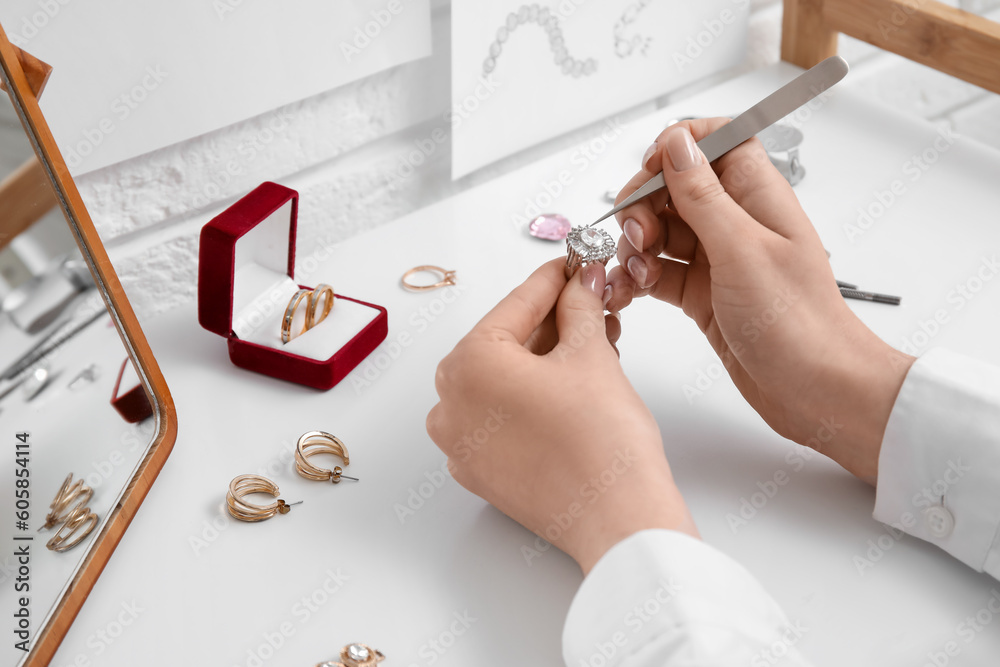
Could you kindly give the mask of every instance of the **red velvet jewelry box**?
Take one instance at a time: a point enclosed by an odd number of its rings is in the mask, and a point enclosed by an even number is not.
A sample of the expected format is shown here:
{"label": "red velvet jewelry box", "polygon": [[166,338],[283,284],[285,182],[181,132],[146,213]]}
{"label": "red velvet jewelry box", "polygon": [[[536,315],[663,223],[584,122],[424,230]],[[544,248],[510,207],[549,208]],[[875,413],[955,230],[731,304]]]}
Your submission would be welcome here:
{"label": "red velvet jewelry box", "polygon": [[[120,368],[112,393],[111,404],[127,423],[138,423],[153,415],[152,407],[135,371],[130,359],[126,358]],[[127,387],[128,391],[121,391],[122,387]]]}
{"label": "red velvet jewelry box", "polygon": [[274,183],[264,183],[205,225],[201,232],[199,256],[198,305],[199,321],[202,327],[227,339],[230,359],[236,366],[277,378],[323,390],[332,388],[369,355],[388,335],[386,308],[335,293],[334,307],[328,317],[309,330],[292,338],[286,345],[281,342],[281,321],[292,295],[299,288],[314,289],[294,283],[298,192]]}

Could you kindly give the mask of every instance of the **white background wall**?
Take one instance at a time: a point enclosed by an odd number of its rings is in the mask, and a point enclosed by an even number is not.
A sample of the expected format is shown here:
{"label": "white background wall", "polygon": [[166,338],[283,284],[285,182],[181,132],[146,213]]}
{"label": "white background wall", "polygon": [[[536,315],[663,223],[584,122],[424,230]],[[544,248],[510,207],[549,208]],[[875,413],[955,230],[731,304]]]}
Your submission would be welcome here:
{"label": "white background wall", "polygon": [[[450,10],[449,0],[432,0],[434,55],[193,140],[83,176],[77,182],[139,316],[149,316],[196,298],[198,234],[202,223],[264,180],[276,180],[300,191],[299,245],[335,243],[571,144],[592,133],[601,123],[525,152],[457,182],[450,181],[450,142],[437,145],[408,179],[394,176],[420,140],[428,138],[439,128],[450,134],[445,115],[449,108]],[[842,38],[841,51],[854,68],[845,84],[910,113],[944,124],[1000,149],[1000,97],[847,38]],[[780,37],[781,3],[777,0],[754,0],[748,54],[742,67],[627,112],[626,120],[682,98],[721,80],[777,61]],[[951,4],[980,13],[996,9],[1000,0],[952,0]]]}

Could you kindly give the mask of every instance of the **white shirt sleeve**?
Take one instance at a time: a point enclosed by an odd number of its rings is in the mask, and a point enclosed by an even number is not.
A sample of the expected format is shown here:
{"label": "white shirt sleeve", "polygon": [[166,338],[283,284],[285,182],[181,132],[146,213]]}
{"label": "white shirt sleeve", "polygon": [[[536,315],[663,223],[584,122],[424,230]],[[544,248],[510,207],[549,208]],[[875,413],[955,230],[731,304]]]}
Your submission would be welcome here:
{"label": "white shirt sleeve", "polygon": [[875,511],[875,519],[937,545],[974,569],[1000,578],[1000,368],[937,348],[917,360],[908,373],[889,418],[880,453]]}
{"label": "white shirt sleeve", "polygon": [[738,667],[808,666],[795,647],[808,629],[788,621],[781,609],[751,574],[735,561],[701,541],[680,532],[665,530],[646,530],[630,536],[609,550],[586,577],[570,608],[563,634],[563,653],[567,667]]}

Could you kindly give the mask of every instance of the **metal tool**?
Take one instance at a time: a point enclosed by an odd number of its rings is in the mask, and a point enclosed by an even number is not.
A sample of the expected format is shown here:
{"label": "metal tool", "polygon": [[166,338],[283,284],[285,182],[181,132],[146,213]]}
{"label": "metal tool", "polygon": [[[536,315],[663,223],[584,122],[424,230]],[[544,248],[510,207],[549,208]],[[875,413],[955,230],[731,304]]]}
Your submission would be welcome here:
{"label": "metal tool", "polygon": [[[710,163],[714,161],[824,92],[843,79],[849,69],[847,62],[838,55],[823,61],[767,97],[727,124],[702,139],[697,145]],[[667,187],[662,172],[652,178],[626,199],[589,225],[593,226],[649,195]]]}
{"label": "metal tool", "polygon": [[6,380],[13,379],[29,367],[34,365],[88,327],[93,322],[108,314],[107,310],[95,308],[94,312],[78,322],[73,320],[64,323],[0,373],[0,380]]}
{"label": "metal tool", "polygon": [[876,293],[855,289],[841,287],[840,291],[843,297],[853,299],[869,301],[898,306],[901,304],[901,297]]}

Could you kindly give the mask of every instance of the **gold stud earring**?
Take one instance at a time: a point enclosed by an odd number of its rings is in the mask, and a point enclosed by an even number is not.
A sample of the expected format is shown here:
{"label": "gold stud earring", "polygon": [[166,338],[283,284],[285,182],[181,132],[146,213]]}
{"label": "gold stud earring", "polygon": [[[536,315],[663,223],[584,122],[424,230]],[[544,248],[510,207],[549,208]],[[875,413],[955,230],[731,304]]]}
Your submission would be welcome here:
{"label": "gold stud earring", "polygon": [[52,551],[63,552],[76,546],[92,532],[98,520],[98,516],[82,503],[75,507],[70,512],[62,526],[58,529],[55,535],[47,542],[46,547]]}
{"label": "gold stud earring", "polygon": [[247,522],[257,522],[266,520],[278,514],[287,514],[292,506],[303,502],[288,503],[279,497],[275,502],[262,506],[256,505],[246,502],[242,497],[255,493],[266,493],[276,497],[280,494],[276,484],[270,480],[258,475],[247,474],[238,476],[231,481],[227,495],[227,504],[229,513],[236,519]]}
{"label": "gold stud earring", "polygon": [[39,531],[51,528],[56,525],[65,522],[75,507],[87,505],[93,494],[92,489],[84,484],[84,480],[80,479],[73,483],[73,474],[70,473],[60,488],[50,506],[50,511],[46,517],[44,525],[38,529]]}
{"label": "gold stud earring", "polygon": [[356,478],[345,476],[340,466],[336,466],[332,471],[316,467],[309,462],[308,458],[314,454],[325,453],[334,455],[342,459],[345,466],[350,464],[349,454],[345,445],[340,439],[328,433],[320,431],[309,431],[302,435],[297,442],[295,456],[295,468],[299,475],[307,479],[318,481],[329,481],[336,484],[345,479],[360,481]]}

